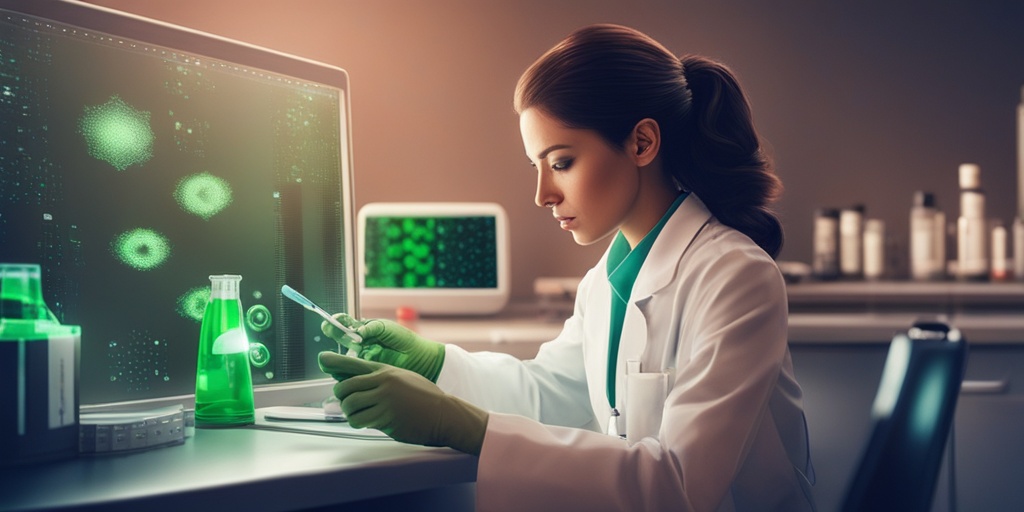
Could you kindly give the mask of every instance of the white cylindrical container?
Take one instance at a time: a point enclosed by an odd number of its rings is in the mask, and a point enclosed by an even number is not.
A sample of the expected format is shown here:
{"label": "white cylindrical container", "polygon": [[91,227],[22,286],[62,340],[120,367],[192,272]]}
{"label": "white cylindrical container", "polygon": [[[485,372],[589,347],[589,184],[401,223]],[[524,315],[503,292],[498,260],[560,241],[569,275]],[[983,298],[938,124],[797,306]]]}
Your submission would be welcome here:
{"label": "white cylindrical container", "polygon": [[937,210],[935,213],[935,233],[934,237],[936,261],[937,261],[936,278],[941,280],[946,278],[948,274],[947,269],[947,234],[949,227],[947,224],[946,216],[944,212]]}
{"label": "white cylindrical container", "polygon": [[944,278],[945,260],[945,216],[936,209],[934,194],[923,191],[917,191],[914,197],[914,203],[910,215],[910,273],[912,278],[916,280],[934,280]]}
{"label": "white cylindrical container", "polygon": [[1018,167],[1018,212],[1017,217],[1024,219],[1024,86],[1022,86],[1021,94],[1022,99],[1017,108],[1017,123]]}
{"label": "white cylindrical container", "polygon": [[1007,252],[1007,230],[1001,224],[997,224],[992,228],[991,235],[991,279],[994,281],[1005,281],[1008,277],[1008,270],[1006,254]]}
{"label": "white cylindrical container", "polygon": [[851,208],[841,209],[839,220],[839,227],[840,239],[839,243],[840,257],[840,272],[844,278],[855,278],[863,276],[863,247],[862,249],[864,207],[860,204]]}
{"label": "white cylindrical container", "polygon": [[837,278],[839,274],[839,257],[838,253],[839,243],[839,211],[835,209],[823,208],[816,212],[814,222],[814,231],[812,269],[813,274],[817,279],[829,280]]}
{"label": "white cylindrical container", "polygon": [[866,279],[875,280],[885,277],[885,234],[884,221],[877,219],[870,219],[865,222],[863,241],[863,274]]}
{"label": "white cylindrical container", "polygon": [[966,280],[986,280],[989,276],[989,265],[987,237],[987,222],[985,216],[985,195],[981,188],[980,168],[977,164],[960,164],[959,179],[961,191],[960,206],[961,210],[957,225],[957,277]]}
{"label": "white cylindrical container", "polygon": [[1014,219],[1013,228],[1013,274],[1015,279],[1020,280],[1024,280],[1024,218],[1018,217]]}

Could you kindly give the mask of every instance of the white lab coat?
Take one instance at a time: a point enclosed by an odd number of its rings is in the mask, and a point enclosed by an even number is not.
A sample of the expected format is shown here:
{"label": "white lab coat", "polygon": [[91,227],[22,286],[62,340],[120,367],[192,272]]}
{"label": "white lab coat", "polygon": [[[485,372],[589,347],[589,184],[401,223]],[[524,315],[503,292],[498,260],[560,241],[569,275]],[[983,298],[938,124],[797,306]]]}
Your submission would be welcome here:
{"label": "white lab coat", "polygon": [[480,511],[567,510],[692,511],[814,511],[813,499],[806,477],[811,471],[799,384],[795,381],[787,340],[787,303],[784,283],[775,263],[745,235],[718,222],[692,193],[663,227],[636,279],[625,316],[618,359],[617,400],[621,413],[629,415],[625,383],[626,360],[639,360],[642,372],[668,372],[671,377],[659,434],[632,444],[606,433],[610,410],[605,393],[611,292],[605,268],[607,253],[580,283],[574,313],[556,339],[543,345],[534,361],[521,361],[501,353],[470,353],[449,344],[438,386],[491,411],[478,465],[477,506]]}

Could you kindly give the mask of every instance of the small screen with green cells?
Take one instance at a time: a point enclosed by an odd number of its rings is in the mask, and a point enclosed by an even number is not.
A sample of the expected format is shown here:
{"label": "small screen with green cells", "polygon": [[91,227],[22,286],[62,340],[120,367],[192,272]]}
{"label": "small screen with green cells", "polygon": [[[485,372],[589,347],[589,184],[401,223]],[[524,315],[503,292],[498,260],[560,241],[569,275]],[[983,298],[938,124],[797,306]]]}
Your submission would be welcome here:
{"label": "small screen with green cells", "polygon": [[383,216],[367,218],[365,229],[365,288],[435,288],[497,288],[497,275],[496,218],[489,216],[416,217],[406,216],[398,217]]}

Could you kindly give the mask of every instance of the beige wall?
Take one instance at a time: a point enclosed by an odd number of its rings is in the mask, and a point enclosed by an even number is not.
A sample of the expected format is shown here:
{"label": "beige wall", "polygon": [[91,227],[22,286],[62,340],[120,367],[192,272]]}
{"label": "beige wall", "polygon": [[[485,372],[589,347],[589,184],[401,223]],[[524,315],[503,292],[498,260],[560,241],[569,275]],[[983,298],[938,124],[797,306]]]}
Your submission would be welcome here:
{"label": "beige wall", "polygon": [[516,80],[527,65],[572,29],[592,22],[618,22],[645,30],[678,53],[701,53],[724,60],[738,72],[752,100],[757,124],[772,147],[788,192],[779,206],[789,238],[781,259],[810,261],[811,216],[815,207],[866,203],[869,216],[885,219],[896,243],[905,243],[907,216],[914,189],[932,189],[949,215],[957,215],[956,168],[964,160],[980,163],[990,192],[991,214],[1008,222],[1016,207],[1014,114],[1024,76],[1024,8],[1011,1],[1004,7],[975,8],[965,0],[955,0],[920,11],[876,1],[846,7],[840,2],[762,2],[754,10],[740,2],[715,2],[588,0],[337,0],[149,0],[94,0],[100,4],[343,67],[351,73],[357,206],[376,201],[495,201],[507,208],[512,222],[514,296],[529,296],[534,277],[583,274],[600,256],[605,243],[580,249],[554,222],[547,211],[533,205],[534,175],[524,155],[510,98]]}

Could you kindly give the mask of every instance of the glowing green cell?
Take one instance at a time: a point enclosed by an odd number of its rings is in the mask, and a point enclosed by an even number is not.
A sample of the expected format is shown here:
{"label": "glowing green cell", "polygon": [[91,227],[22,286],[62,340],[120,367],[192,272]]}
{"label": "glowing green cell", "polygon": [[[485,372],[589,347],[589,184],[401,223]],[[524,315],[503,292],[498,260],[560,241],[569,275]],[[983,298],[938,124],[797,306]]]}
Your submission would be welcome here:
{"label": "glowing green cell", "polygon": [[150,126],[150,112],[136,110],[115,95],[102,105],[86,106],[82,117],[79,122],[79,130],[84,135],[89,154],[95,158],[109,163],[118,170],[122,171],[132,165],[144,163],[152,157],[154,134]]}
{"label": "glowing green cell", "polygon": [[111,247],[113,254],[125,264],[137,270],[146,271],[154,269],[163,264],[171,255],[171,246],[169,240],[161,234],[151,229],[138,228],[120,234],[113,240]]}
{"label": "glowing green cell", "polygon": [[[268,348],[263,344],[259,342],[252,342],[249,346],[249,351],[248,351],[250,363],[257,368],[262,368],[269,363],[271,356]],[[268,374],[273,375],[269,371]],[[272,377],[268,375],[268,379]]]}
{"label": "glowing green cell", "polygon": [[176,311],[181,316],[193,320],[198,323],[201,323],[206,305],[210,298],[210,286],[204,286],[202,287],[195,287],[187,291],[177,299],[177,306]]}
{"label": "glowing green cell", "polygon": [[270,327],[272,323],[272,317],[270,311],[266,306],[259,304],[251,306],[247,311],[245,319],[248,326],[253,330],[259,332],[264,331]]}
{"label": "glowing green cell", "polygon": [[204,172],[192,175],[182,179],[178,184],[174,193],[174,197],[182,209],[187,212],[208,220],[228,206],[232,201],[232,189],[227,181],[219,177]]}

